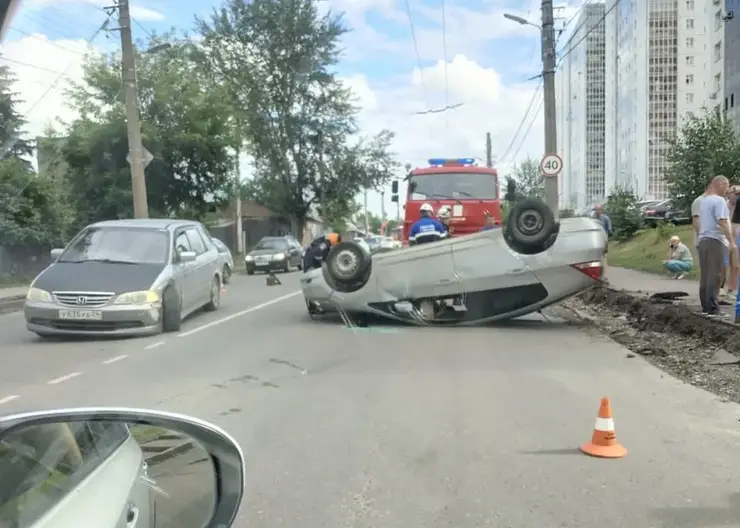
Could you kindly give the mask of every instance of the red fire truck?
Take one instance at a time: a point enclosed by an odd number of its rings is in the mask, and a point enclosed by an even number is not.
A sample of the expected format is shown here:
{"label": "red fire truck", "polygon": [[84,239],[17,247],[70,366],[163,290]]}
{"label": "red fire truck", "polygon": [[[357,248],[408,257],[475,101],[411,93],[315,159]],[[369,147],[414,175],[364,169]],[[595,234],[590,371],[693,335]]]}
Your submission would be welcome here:
{"label": "red fire truck", "polygon": [[405,208],[403,231],[403,242],[407,245],[410,227],[420,216],[420,206],[426,202],[434,207],[435,211],[446,204],[453,211],[450,220],[450,236],[458,236],[480,231],[484,225],[486,213],[490,214],[496,223],[501,224],[501,208],[498,175],[496,169],[478,166],[474,158],[460,158],[458,159],[428,159],[429,167],[412,169],[405,178],[408,183],[408,190]]}

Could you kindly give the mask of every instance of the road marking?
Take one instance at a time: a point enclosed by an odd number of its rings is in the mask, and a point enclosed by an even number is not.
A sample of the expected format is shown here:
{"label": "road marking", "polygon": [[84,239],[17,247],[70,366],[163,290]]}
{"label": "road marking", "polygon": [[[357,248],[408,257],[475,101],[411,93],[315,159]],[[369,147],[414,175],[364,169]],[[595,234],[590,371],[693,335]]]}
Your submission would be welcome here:
{"label": "road marking", "polygon": [[12,401],[19,398],[19,396],[17,395],[10,395],[0,399],[0,405],[11,402]]}
{"label": "road marking", "polygon": [[156,348],[165,344],[165,341],[159,341],[154,343],[153,343],[146,346],[145,349],[146,350],[150,350]]}
{"label": "road marking", "polygon": [[122,355],[116,356],[103,361],[102,360],[102,364],[106,365],[114,363],[120,361],[129,357],[126,353]]}
{"label": "road marking", "polygon": [[79,376],[83,373],[81,372],[75,372],[68,374],[51,380],[47,382],[47,384],[52,385],[56,385],[74,378]]}
{"label": "road marking", "polygon": [[247,314],[264,308],[295,296],[302,293],[302,291],[295,291],[293,292],[252,307],[230,315],[223,318],[203,325],[188,331],[180,333],[177,337],[186,337],[206,329],[216,326]]}

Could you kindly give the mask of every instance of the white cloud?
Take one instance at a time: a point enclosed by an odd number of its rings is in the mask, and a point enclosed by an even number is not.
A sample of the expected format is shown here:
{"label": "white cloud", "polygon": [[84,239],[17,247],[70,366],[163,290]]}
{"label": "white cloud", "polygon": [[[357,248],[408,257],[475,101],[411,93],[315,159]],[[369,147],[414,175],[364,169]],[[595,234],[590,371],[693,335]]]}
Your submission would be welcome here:
{"label": "white cloud", "polygon": [[24,38],[6,43],[2,48],[2,57],[8,61],[0,59],[0,63],[6,64],[14,73],[17,79],[14,89],[23,101],[18,110],[25,115],[28,122],[26,129],[28,135],[33,137],[42,133],[48,124],[60,120],[67,122],[75,117],[75,112],[69,108],[68,99],[65,93],[72,81],[80,81],[83,74],[82,70],[85,54],[94,49],[84,39],[56,40],[50,41],[45,35],[35,34]]}
{"label": "white cloud", "polygon": [[[416,70],[401,78],[381,84],[371,83],[361,75],[344,80],[366,106],[361,113],[360,120],[364,134],[374,133],[383,128],[389,128],[397,133],[394,148],[403,164],[408,162],[415,166],[425,166],[430,157],[478,157],[483,164],[485,157],[485,133],[491,132],[494,157],[503,155],[512,140],[534,94],[536,82],[525,85],[508,85],[495,70],[483,67],[466,56],[459,53],[447,65],[450,104],[462,103],[462,107],[443,113],[419,115],[413,113],[425,110],[420,71]],[[526,138],[524,134],[538,105],[538,100],[507,159],[498,161],[497,166],[502,177],[509,173],[513,164],[529,156],[537,158],[542,157],[544,145],[542,111],[537,115]],[[445,79],[444,62],[440,62],[422,72],[433,106],[444,106]],[[380,196],[372,192],[371,209],[380,212]],[[389,190],[386,196],[386,209],[391,212]]]}
{"label": "white cloud", "polygon": [[[102,8],[111,6],[113,2],[106,0],[26,0],[24,3],[24,10],[34,10],[52,5],[58,7],[63,5],[96,6]],[[130,2],[130,12],[132,17],[140,21],[160,21],[166,18],[164,14],[148,7],[144,7],[135,2]]]}
{"label": "white cloud", "polygon": [[132,3],[130,7],[130,12],[132,17],[140,21],[161,21],[166,18],[164,14],[158,11],[149,8],[143,7],[137,4]]}

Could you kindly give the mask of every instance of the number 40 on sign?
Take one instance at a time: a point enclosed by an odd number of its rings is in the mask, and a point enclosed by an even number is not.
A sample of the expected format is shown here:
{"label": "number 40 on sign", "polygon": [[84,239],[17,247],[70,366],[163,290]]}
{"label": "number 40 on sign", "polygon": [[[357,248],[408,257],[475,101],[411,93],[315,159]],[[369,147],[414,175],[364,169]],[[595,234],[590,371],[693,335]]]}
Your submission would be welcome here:
{"label": "number 40 on sign", "polygon": [[556,176],[561,172],[563,163],[561,158],[555,153],[545,154],[542,159],[540,165],[540,169],[543,176],[548,177],[552,177]]}

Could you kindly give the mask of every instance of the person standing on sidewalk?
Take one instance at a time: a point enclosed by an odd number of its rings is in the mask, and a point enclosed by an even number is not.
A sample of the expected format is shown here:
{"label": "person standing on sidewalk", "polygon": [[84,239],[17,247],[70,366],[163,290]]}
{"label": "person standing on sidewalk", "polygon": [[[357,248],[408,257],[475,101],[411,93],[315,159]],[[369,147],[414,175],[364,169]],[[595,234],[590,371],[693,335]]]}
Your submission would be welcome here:
{"label": "person standing on sidewalk", "polygon": [[724,262],[728,252],[737,251],[736,242],[733,237],[730,222],[730,217],[725,196],[729,187],[729,180],[723,176],[715,176],[699,206],[699,224],[698,251],[701,269],[701,273],[699,293],[703,314],[710,316],[719,316],[724,315],[719,311],[717,289],[724,266]]}
{"label": "person standing on sidewalk", "polygon": [[597,204],[594,208],[593,218],[600,222],[606,234],[607,240],[607,244],[602,263],[602,274],[604,282],[608,282],[606,276],[607,264],[608,240],[612,235],[612,223],[610,217],[604,213],[601,205]]}

